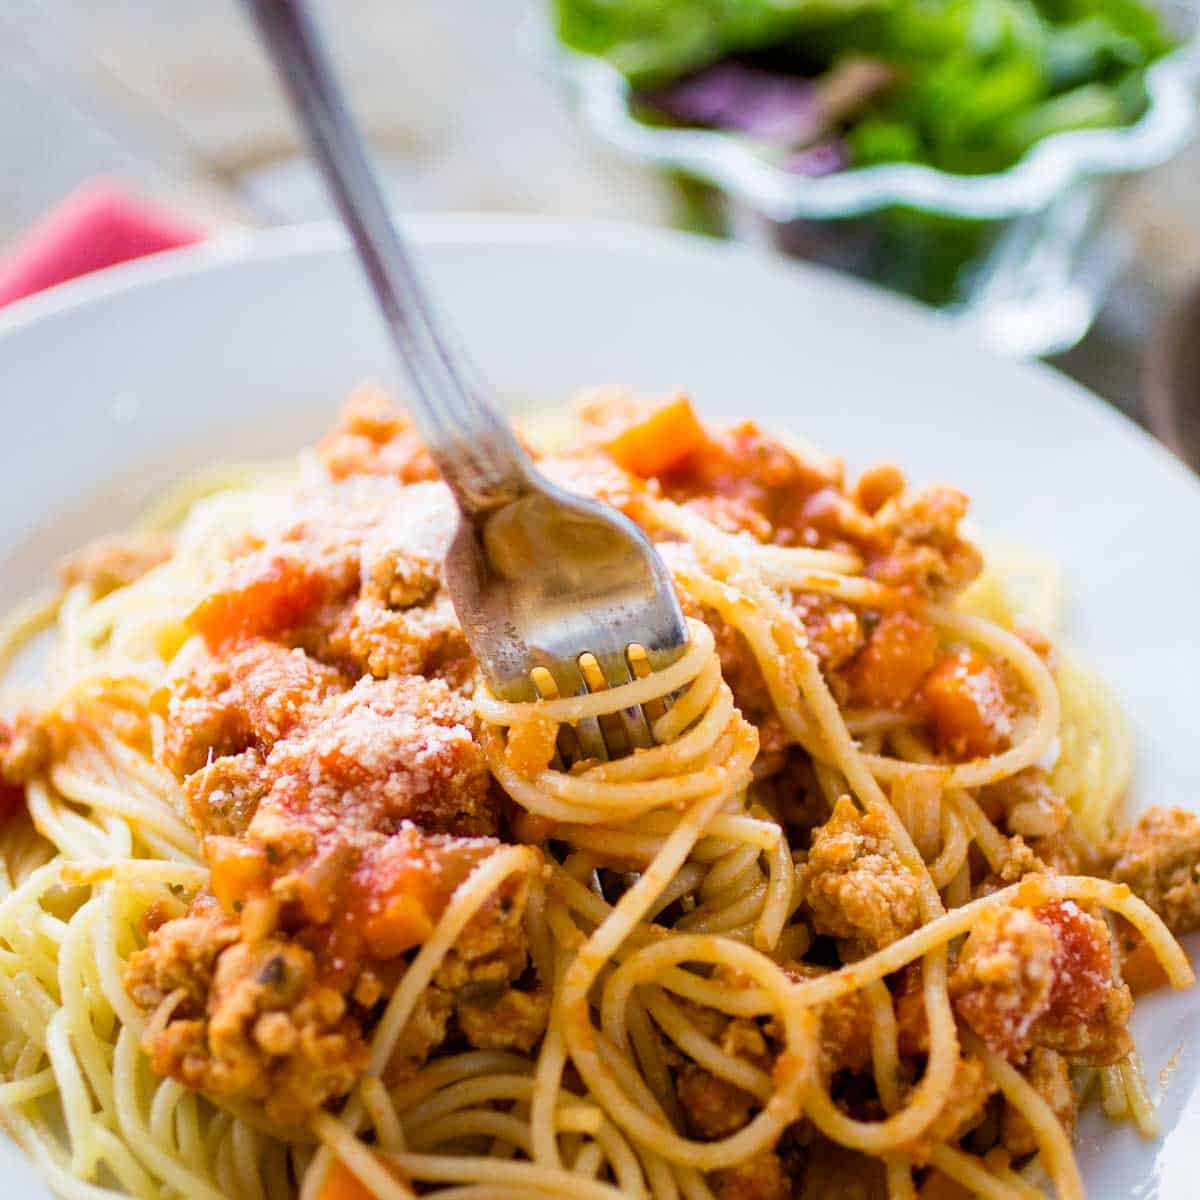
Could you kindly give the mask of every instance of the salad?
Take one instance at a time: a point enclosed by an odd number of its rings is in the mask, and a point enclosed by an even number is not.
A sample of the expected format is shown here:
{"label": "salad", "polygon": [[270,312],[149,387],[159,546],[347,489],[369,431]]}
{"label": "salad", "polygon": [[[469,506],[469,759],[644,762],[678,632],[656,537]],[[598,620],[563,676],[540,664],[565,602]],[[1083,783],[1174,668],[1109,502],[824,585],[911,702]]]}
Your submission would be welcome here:
{"label": "salad", "polygon": [[602,56],[626,76],[636,92],[639,116],[645,121],[734,131],[752,139],[789,169],[812,175],[884,162],[916,162],[958,174],[999,172],[1015,163],[1036,141],[1060,131],[1127,125],[1145,109],[1144,68],[1176,45],[1156,10],[1140,0],[554,0],[558,37],[573,50]]}

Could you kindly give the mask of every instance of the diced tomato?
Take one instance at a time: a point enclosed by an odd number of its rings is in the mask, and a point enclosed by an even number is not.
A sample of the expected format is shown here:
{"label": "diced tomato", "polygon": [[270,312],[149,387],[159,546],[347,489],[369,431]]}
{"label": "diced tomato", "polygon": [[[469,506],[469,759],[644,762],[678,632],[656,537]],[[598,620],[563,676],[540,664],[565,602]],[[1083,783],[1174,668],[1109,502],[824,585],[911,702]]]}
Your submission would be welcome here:
{"label": "diced tomato", "polygon": [[1073,901],[1061,901],[1035,909],[1034,916],[1055,934],[1057,945],[1054,964],[1054,985],[1051,993],[1048,1019],[1057,1026],[1086,1025],[1097,1015],[1112,985],[1111,948],[1106,926],[1098,919],[1087,914]]}
{"label": "diced tomato", "polygon": [[207,839],[205,847],[211,870],[210,887],[223,909],[231,915],[239,911],[247,898],[263,889],[267,885],[268,869],[265,851],[262,847],[232,837],[216,836]]}
{"label": "diced tomato", "polygon": [[448,898],[439,887],[441,873],[428,856],[422,839],[406,828],[365,859],[352,875],[348,911],[356,915],[354,922],[370,954],[383,959],[396,956],[423,942],[429,935]]}
{"label": "diced tomato", "polygon": [[381,909],[367,918],[363,925],[363,935],[368,948],[373,955],[379,958],[394,957],[424,942],[434,929],[434,923],[421,900],[414,895],[400,894],[381,901]]}
{"label": "diced tomato", "polygon": [[189,623],[212,647],[231,638],[276,633],[300,623],[325,597],[325,579],[299,556],[279,554],[265,560],[259,555],[253,555],[233,569],[224,585],[206,595],[189,614]]}
{"label": "diced tomato", "polygon": [[605,444],[613,459],[624,469],[642,478],[656,477],[684,462],[706,444],[707,436],[687,397],[680,394],[649,412],[642,420],[623,429]]}
{"label": "diced tomato", "polygon": [[956,758],[963,759],[994,754],[1003,747],[1011,731],[1012,718],[998,674],[981,656],[969,649],[959,649],[944,657],[925,680],[923,691],[926,709],[939,747]]}
{"label": "diced tomato", "polygon": [[884,615],[873,630],[862,652],[855,659],[847,672],[854,703],[870,707],[902,708],[914,697],[924,678],[934,665],[937,653],[937,634],[931,623],[901,611],[893,611]]}

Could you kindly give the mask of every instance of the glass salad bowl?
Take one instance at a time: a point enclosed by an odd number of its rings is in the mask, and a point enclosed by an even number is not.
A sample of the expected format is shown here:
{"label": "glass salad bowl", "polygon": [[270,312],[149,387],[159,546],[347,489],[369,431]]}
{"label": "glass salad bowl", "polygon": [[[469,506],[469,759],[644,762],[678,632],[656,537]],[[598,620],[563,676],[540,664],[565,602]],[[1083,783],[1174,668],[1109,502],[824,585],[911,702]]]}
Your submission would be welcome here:
{"label": "glass salad bowl", "polygon": [[[1047,355],[1067,349],[1087,333],[1107,285],[1124,262],[1123,239],[1104,220],[1122,178],[1162,164],[1186,144],[1197,127],[1195,87],[1200,60],[1196,10],[1190,6],[1160,9],[1177,47],[1148,65],[1137,77],[1145,98],[1135,119],[1126,124],[1065,130],[1033,138],[1011,165],[984,173],[957,173],[916,161],[882,161],[849,166],[833,138],[795,152],[768,135],[796,120],[795,104],[754,80],[755,69],[715,67],[670,92],[634,86],[608,59],[564,47],[542,16],[529,26],[535,45],[569,86],[581,119],[595,136],[622,155],[704,185],[705,216],[724,232],[766,240],[783,250],[869,279],[949,312],[998,350],[1021,356]],[[851,62],[831,82],[832,91],[868,93],[878,84],[867,63]],[[752,117],[736,129],[697,128],[708,114],[739,104],[753,106]],[[1101,97],[1098,87],[1079,101]]]}

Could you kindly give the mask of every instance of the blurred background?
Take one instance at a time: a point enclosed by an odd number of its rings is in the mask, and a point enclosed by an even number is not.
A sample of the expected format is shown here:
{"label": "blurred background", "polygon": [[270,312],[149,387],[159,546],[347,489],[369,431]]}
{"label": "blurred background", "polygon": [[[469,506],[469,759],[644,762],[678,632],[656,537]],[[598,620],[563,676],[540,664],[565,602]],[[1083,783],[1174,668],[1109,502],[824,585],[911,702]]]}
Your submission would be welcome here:
{"label": "blurred background", "polygon": [[[6,0],[0,10],[0,248],[10,243],[73,189],[99,176],[117,178],[205,230],[301,221],[327,215],[326,199],[301,153],[291,121],[236,0]],[[530,20],[531,0],[329,0],[319,8],[354,100],[380,157],[394,201],[404,211],[512,211],[606,218],[703,229],[795,249],[796,238],[738,203],[721,203],[713,190],[616,154],[597,130],[572,115],[564,69],[544,25]],[[1137,419],[1146,421],[1146,350],[1164,317],[1200,277],[1200,146],[1194,140],[1166,164],[1128,178],[1106,200],[1100,261],[1089,269],[1099,314],[1085,338],[1050,360]]]}

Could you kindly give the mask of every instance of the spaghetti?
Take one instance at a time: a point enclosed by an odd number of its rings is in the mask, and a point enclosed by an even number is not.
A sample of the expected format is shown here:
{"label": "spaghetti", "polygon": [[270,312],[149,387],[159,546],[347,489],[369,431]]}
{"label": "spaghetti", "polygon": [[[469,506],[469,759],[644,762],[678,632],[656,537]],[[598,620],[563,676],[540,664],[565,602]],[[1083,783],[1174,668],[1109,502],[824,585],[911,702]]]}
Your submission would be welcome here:
{"label": "spaghetti", "polygon": [[[1106,1111],[1152,1130],[1153,1112],[1126,1029],[1129,970],[1149,954],[1174,988],[1191,984],[1191,966],[1153,907],[1082,859],[1072,829],[1105,834],[1128,776],[1128,736],[1116,705],[1078,666],[1023,630],[1000,574],[962,590],[976,566],[951,517],[883,470],[846,487],[834,468],[752,431],[706,432],[679,400],[652,414],[611,395],[584,408],[592,430],[556,460],[572,479],[623,508],[661,544],[688,614],[689,646],[677,663],[618,687],[517,705],[497,699],[474,674],[434,570],[446,502],[404,420],[368,397],[300,471],[220,476],[162,509],[154,532],[180,518],[169,557],[102,595],[93,576],[14,616],[0,642],[1,660],[53,625],[52,651],[33,703],[5,729],[3,765],[23,790],[0,826],[0,1113],[59,1195],[315,1200],[651,1196],[662,1200],[804,1195],[807,1179],[858,1181],[895,1200],[927,1194],[1029,1197],[1042,1171],[1065,1200],[1084,1194],[1068,1136],[1077,1103],[1068,1078],[1100,1072]],[[559,738],[644,705],[656,744],[624,758],[563,769]]]}

